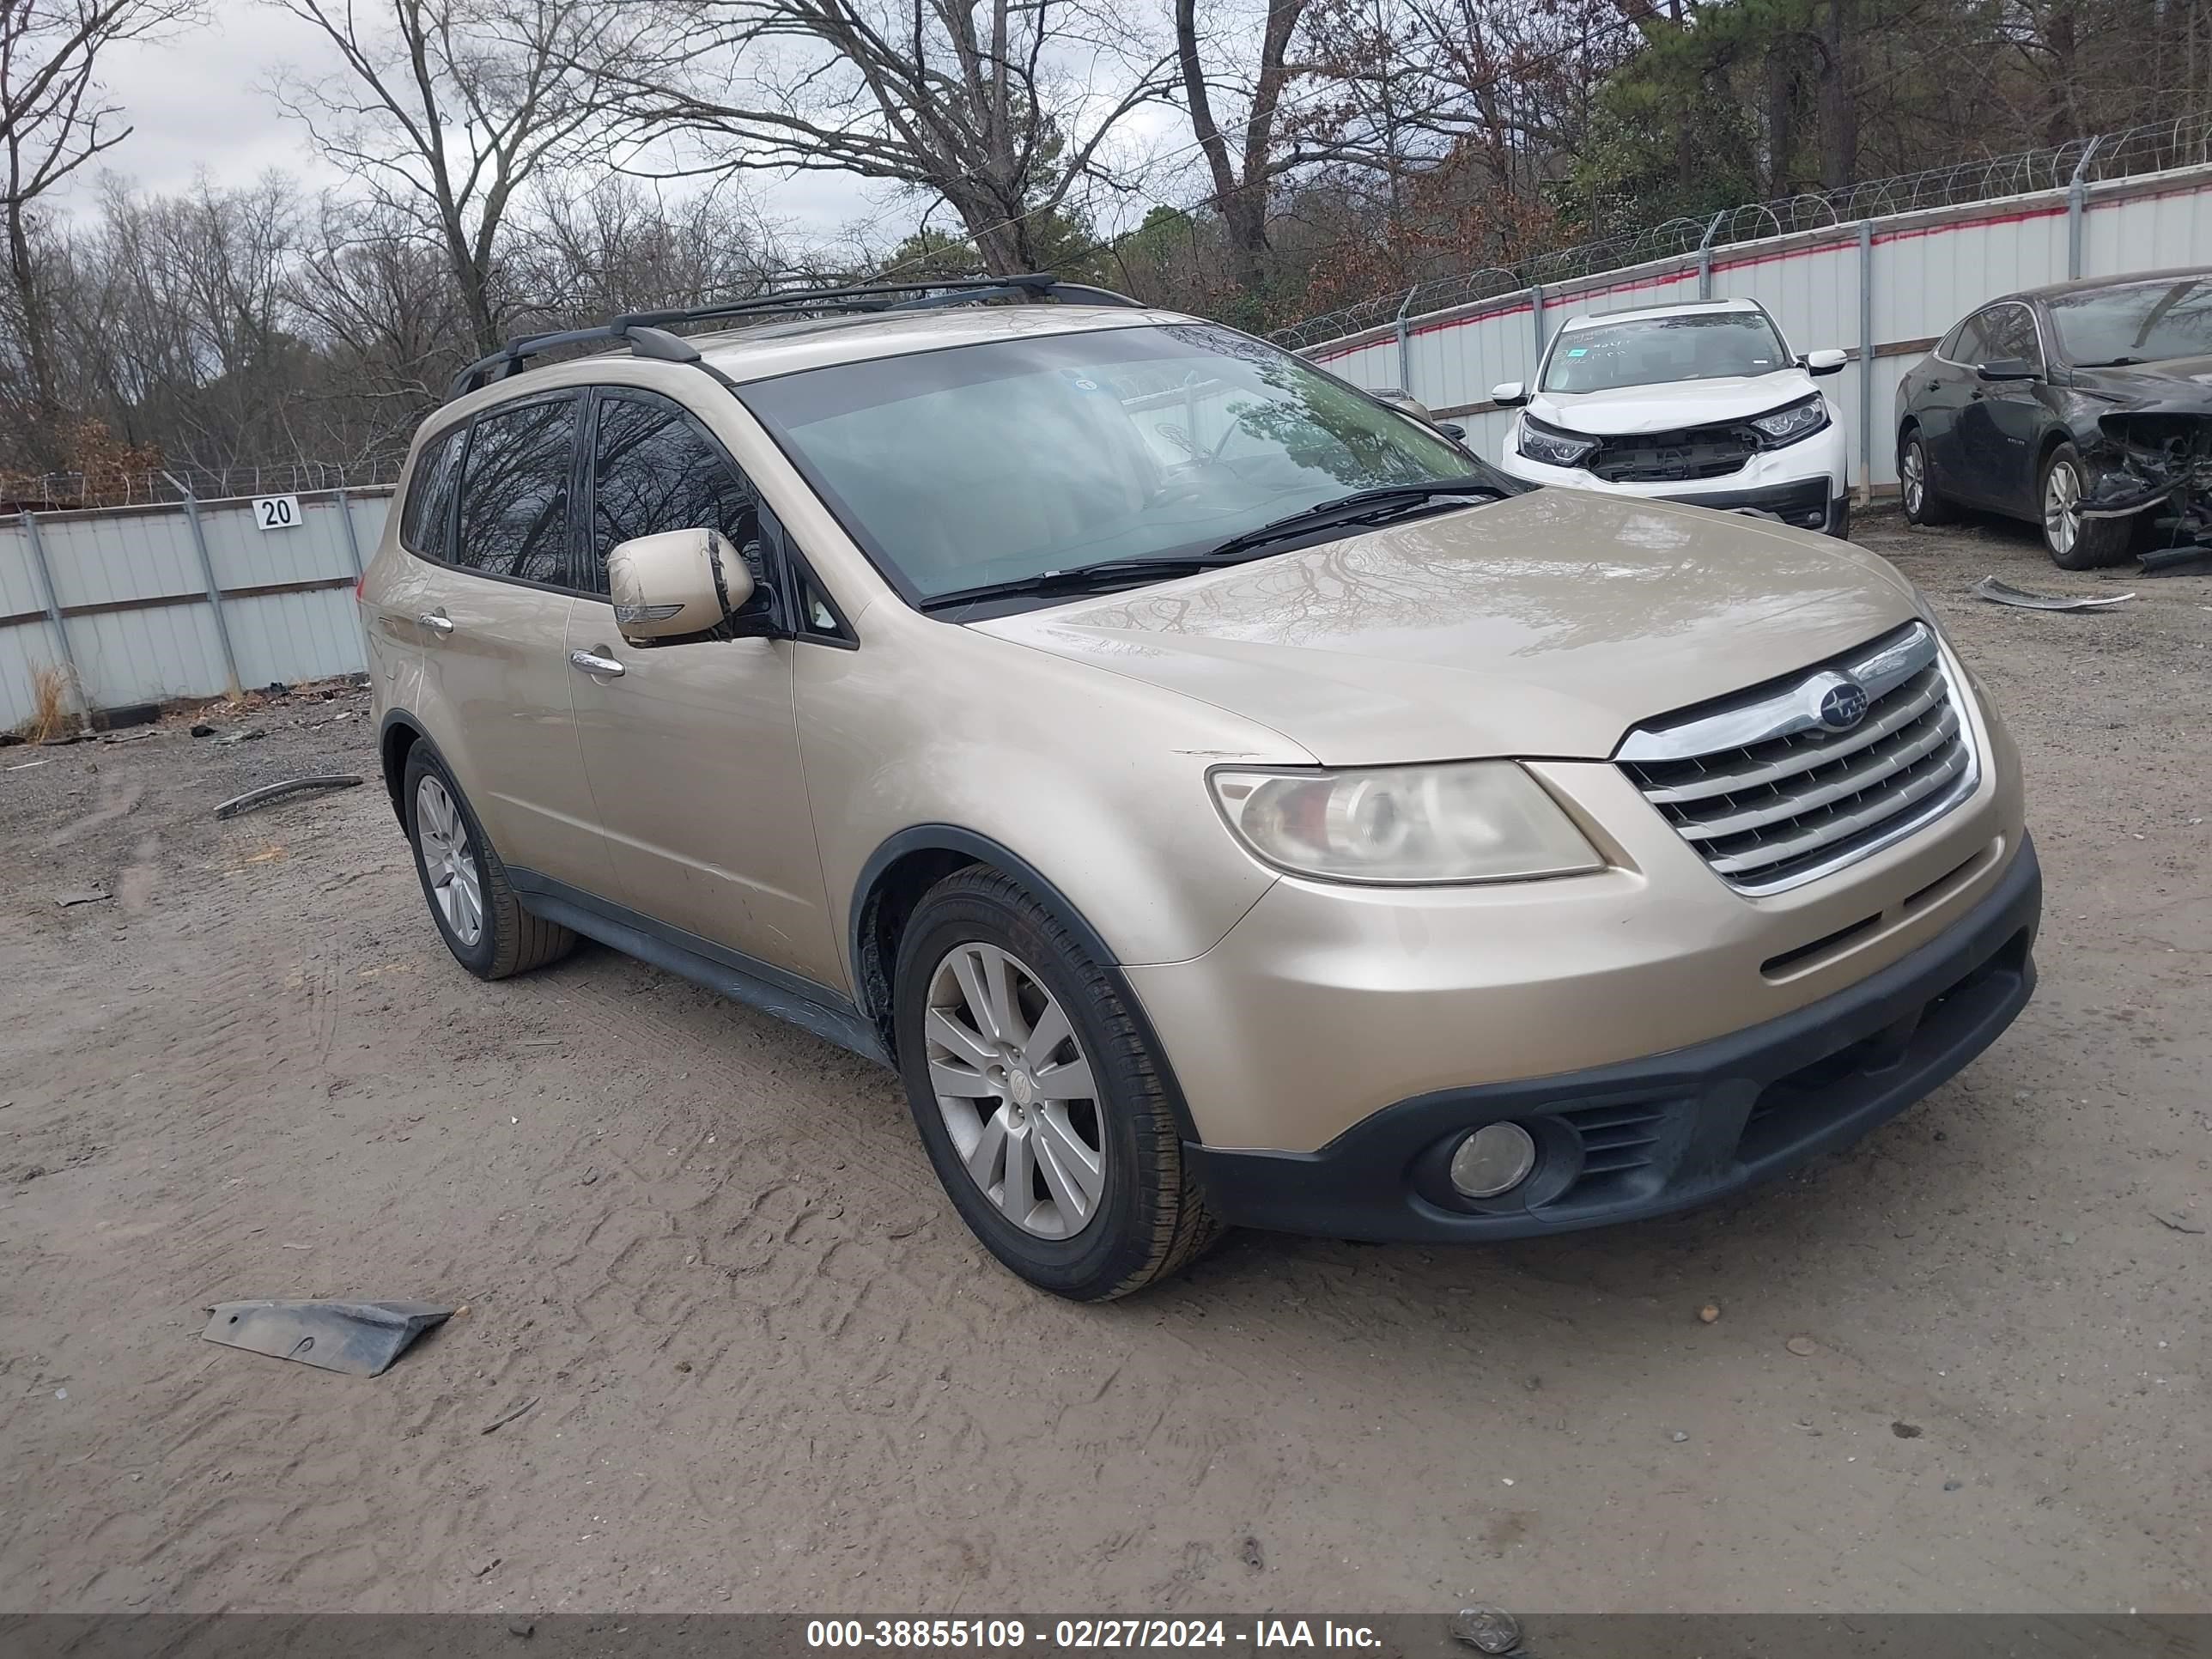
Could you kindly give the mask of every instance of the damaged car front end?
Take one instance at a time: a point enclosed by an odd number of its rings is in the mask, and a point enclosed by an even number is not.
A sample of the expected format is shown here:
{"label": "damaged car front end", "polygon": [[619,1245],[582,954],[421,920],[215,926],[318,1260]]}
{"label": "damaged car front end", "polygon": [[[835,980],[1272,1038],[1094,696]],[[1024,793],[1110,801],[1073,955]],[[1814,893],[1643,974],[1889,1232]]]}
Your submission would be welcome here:
{"label": "damaged car front end", "polygon": [[2097,416],[2098,441],[2082,450],[2087,475],[2079,512],[2085,521],[2133,520],[2160,532],[2166,545],[2212,544],[2212,392],[2191,399],[2169,399],[2137,409],[2109,411]]}

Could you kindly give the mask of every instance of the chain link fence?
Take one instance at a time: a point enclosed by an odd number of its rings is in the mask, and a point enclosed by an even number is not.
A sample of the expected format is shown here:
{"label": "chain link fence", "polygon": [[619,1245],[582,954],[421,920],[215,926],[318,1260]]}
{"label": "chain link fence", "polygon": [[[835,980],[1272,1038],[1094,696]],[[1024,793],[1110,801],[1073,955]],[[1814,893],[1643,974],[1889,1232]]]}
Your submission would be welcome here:
{"label": "chain link fence", "polygon": [[2195,165],[2212,164],[2212,117],[2198,116],[2133,128],[2046,148],[1862,183],[1837,191],[1743,204],[1701,218],[1682,217],[1535,256],[1514,265],[1487,267],[1385,294],[1277,331],[1270,337],[1297,349],[1392,325],[1401,316],[1424,315],[1519,291],[1771,238],[1924,210],[1957,206]]}

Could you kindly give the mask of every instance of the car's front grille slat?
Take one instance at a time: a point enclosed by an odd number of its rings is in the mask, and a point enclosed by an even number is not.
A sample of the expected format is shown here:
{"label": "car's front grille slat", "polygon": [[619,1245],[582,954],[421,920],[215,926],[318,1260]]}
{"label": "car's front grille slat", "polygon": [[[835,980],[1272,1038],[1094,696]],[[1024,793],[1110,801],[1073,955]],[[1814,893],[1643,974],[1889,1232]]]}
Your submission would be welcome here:
{"label": "car's front grille slat", "polygon": [[1715,767],[1696,760],[1682,763],[1697,768],[1695,778],[1685,782],[1653,785],[1644,789],[1648,799],[1662,806],[1704,801],[1718,796],[1736,795],[1765,786],[1777,786],[1802,774],[1838,762],[1890,737],[1948,702],[1941,678],[1932,670],[1923,671],[1901,697],[1883,700],[1881,715],[1867,720],[1858,728],[1820,744],[1781,742],[1778,754],[1733,767]]}
{"label": "car's front grille slat", "polygon": [[[1747,893],[1769,893],[1809,880],[1889,844],[1947,811],[1972,791],[1979,772],[1956,691],[1927,625],[1915,623],[1867,647],[1716,708],[1641,726],[1623,745],[1620,764],[1642,793],[1715,872]],[[1863,718],[1839,731],[1823,722],[1823,696],[1856,684],[1869,694]]]}
{"label": "car's front grille slat", "polygon": [[1947,706],[1915,723],[1912,729],[1840,763],[1838,771],[1798,775],[1803,787],[1792,790],[1770,788],[1762,802],[1719,817],[1698,820],[1685,818],[1680,826],[1686,839],[1708,841],[1769,828],[1825,806],[1876,791],[1890,778],[1955,743],[1957,730],[1956,714]]}

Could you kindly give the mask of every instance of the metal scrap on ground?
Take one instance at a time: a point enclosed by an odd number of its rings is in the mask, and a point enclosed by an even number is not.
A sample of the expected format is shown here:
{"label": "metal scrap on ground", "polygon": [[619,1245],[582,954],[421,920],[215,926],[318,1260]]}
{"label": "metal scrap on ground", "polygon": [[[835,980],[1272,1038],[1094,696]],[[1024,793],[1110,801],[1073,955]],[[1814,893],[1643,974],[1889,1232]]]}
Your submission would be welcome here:
{"label": "metal scrap on ground", "polygon": [[2201,546],[2177,546],[2143,554],[2141,558],[2142,574],[2146,576],[2165,576],[2212,574],[2212,549]]}
{"label": "metal scrap on ground", "polygon": [[340,789],[360,786],[363,780],[359,775],[325,775],[296,778],[259,787],[223,802],[216,809],[215,817],[219,820],[230,818],[295,793]]}
{"label": "metal scrap on ground", "polygon": [[450,1306],[422,1302],[296,1299],[233,1302],[213,1306],[203,1339],[250,1352],[357,1376],[380,1375],[420,1333],[447,1320],[455,1310]]}
{"label": "metal scrap on ground", "polygon": [[2045,594],[2022,589],[1993,576],[1982,578],[1972,591],[1978,597],[1995,603],[2038,611],[2066,611],[2106,608],[2135,599],[2134,592],[2109,596],[2075,596]]}

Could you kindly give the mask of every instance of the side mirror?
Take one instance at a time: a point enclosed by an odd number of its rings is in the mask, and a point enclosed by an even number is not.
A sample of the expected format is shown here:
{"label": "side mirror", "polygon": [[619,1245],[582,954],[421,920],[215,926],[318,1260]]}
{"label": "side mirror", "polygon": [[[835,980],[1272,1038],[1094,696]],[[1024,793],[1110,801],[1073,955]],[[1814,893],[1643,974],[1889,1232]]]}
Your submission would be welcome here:
{"label": "side mirror", "polygon": [[1492,399],[1500,407],[1517,407],[1526,404],[1529,399],[1526,384],[1518,380],[1497,384],[1492,389]]}
{"label": "side mirror", "polygon": [[1978,366],[1977,373],[1979,379],[1984,381],[2014,381],[2034,380],[2039,374],[2034,366],[2026,360],[2016,358],[2001,358],[1990,360]]}
{"label": "side mirror", "polygon": [[1810,351],[1800,361],[1808,374],[1818,377],[1840,373],[1848,361],[1848,354],[1841,349],[1828,348]]}
{"label": "side mirror", "polygon": [[618,630],[633,645],[702,635],[720,628],[754,595],[755,585],[748,568],[726,537],[712,529],[688,529],[633,538],[617,544],[608,557],[609,589]]}
{"label": "side mirror", "polygon": [[1373,397],[1394,408],[1428,424],[1435,425],[1434,418],[1426,406],[1405,390],[1393,387],[1375,388],[1371,393]]}
{"label": "side mirror", "polygon": [[1456,441],[1464,441],[1467,434],[1465,425],[1455,422],[1440,421],[1434,423],[1437,430]]}

